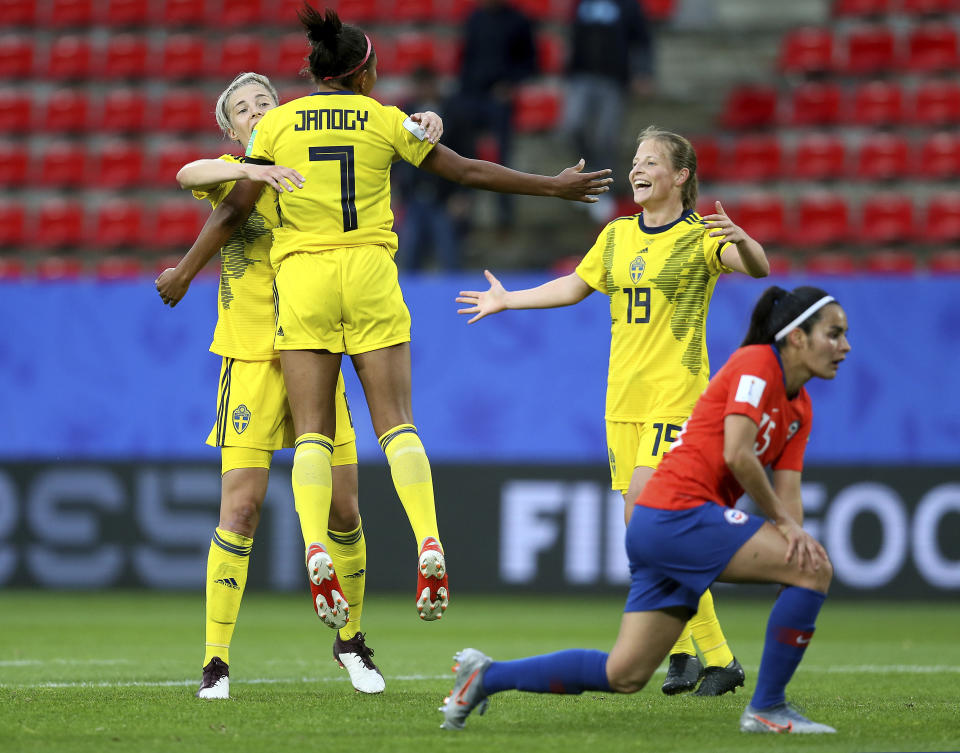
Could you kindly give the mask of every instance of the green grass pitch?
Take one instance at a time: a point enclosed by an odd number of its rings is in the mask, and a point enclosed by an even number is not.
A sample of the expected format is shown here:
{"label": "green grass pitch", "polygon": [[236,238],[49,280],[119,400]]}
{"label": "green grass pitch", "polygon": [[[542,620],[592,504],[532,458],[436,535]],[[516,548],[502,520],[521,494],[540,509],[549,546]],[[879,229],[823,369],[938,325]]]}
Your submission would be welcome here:
{"label": "green grass pitch", "polygon": [[418,620],[412,598],[369,594],[363,620],[388,685],[380,696],[357,695],[331,657],[332,633],[312,616],[307,596],[253,592],[246,594],[231,652],[231,700],[202,702],[194,698],[202,656],[202,595],[141,592],[77,593],[10,591],[0,593],[0,751],[287,751],[339,750],[361,752],[462,751],[632,751],[708,753],[766,751],[957,751],[960,747],[960,604],[862,603],[826,602],[817,634],[787,694],[813,718],[839,728],[836,736],[743,735],[736,724],[755,682],[769,601],[738,601],[730,590],[717,593],[717,607],[728,637],[747,674],[747,690],[715,699],[661,695],[662,669],[648,688],[631,697],[594,693],[566,697],[509,692],[495,696],[485,717],[470,716],[465,732],[440,731],[438,706],[452,685],[451,656],[459,648],[471,645],[503,659],[573,647],[609,649],[616,634],[623,599],[569,597],[499,598],[455,594],[445,619],[428,625]]}

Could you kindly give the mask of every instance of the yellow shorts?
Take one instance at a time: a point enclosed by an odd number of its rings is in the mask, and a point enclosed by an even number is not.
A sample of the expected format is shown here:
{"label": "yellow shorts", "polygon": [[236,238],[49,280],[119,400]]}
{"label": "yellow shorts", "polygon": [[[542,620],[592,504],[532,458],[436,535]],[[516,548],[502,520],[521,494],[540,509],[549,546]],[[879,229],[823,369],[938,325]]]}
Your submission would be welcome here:
{"label": "yellow shorts", "polygon": [[311,252],[294,253],[283,258],[276,275],[277,307],[277,329],[274,346],[280,350],[324,350],[336,353],[359,354],[409,341],[411,320],[399,286],[397,267],[387,248],[381,245],[366,245]]}
{"label": "yellow shorts", "polygon": [[[222,362],[218,398],[217,420],[206,441],[211,446],[248,448],[271,452],[283,448],[293,448],[295,439],[294,429],[279,359],[267,361],[245,361],[224,357]],[[335,404],[337,428],[334,443],[333,465],[345,465],[357,462],[354,428],[341,373],[338,378]],[[236,467],[269,467],[258,465]]]}
{"label": "yellow shorts", "polygon": [[644,423],[606,421],[606,430],[609,460],[613,490],[624,492],[629,488],[634,469],[638,467],[656,468],[665,453],[678,436],[687,416],[666,418]]}

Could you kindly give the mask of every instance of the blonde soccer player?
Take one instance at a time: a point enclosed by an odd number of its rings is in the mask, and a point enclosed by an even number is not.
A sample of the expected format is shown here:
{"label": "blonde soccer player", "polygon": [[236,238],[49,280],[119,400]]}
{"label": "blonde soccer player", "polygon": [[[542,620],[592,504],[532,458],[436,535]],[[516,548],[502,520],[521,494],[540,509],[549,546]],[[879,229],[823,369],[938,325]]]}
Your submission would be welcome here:
{"label": "blonde soccer player", "polygon": [[[421,127],[396,108],[384,106],[370,96],[377,80],[377,54],[367,33],[343,23],[332,9],[321,12],[305,3],[299,15],[311,47],[307,65],[317,87],[312,95],[288,102],[266,113],[255,129],[247,149],[248,162],[291,166],[304,178],[303,189],[278,196],[283,225],[275,230],[271,258],[275,267],[278,308],[276,338],[297,436],[292,482],[296,504],[326,511],[331,503],[331,457],[336,421],[334,406],[335,386],[343,353],[350,356],[360,379],[375,431],[390,467],[394,485],[412,527],[418,555],[416,606],[422,620],[440,619],[449,602],[448,574],[438,527],[430,465],[413,418],[411,401],[410,316],[400,289],[394,255],[398,246],[390,206],[390,166],[397,158],[462,184],[502,192],[552,196],[590,202],[608,189],[609,171],[582,173],[582,163],[553,177],[522,173],[488,162],[466,159],[440,144],[434,145]],[[332,570],[323,586],[329,593],[338,589],[338,574]]]}
{"label": "blonde soccer player", "polygon": [[[182,299],[195,275],[219,249],[221,255],[218,318],[211,350],[223,358],[216,423],[206,442],[222,449],[222,487],[220,520],[211,542],[208,559],[206,593],[206,644],[199,698],[229,698],[229,649],[247,577],[248,562],[266,490],[273,451],[293,445],[293,430],[278,355],[274,348],[274,272],[269,260],[273,229],[278,225],[277,192],[299,190],[303,176],[286,167],[251,165],[229,154],[219,158],[194,161],[180,169],[177,180],[197,198],[212,203],[214,210],[195,243],[175,268],[165,270],[155,282],[163,302],[174,306]],[[324,622],[350,617],[338,630],[333,647],[334,659],[348,670],[355,690],[367,693],[382,692],[385,683],[361,631],[367,552],[359,513],[355,437],[343,382],[339,377],[336,392],[337,429],[332,460],[333,502],[326,518],[314,510],[298,509],[306,550],[312,553],[310,579],[314,609]],[[263,114],[278,105],[278,94],[266,76],[243,72],[218,97],[216,119],[226,135],[245,145]],[[347,575],[333,603],[327,603],[315,581],[324,557]],[[435,140],[443,130],[438,116],[427,112],[422,123]]]}
{"label": "blonde soccer player", "polygon": [[[705,335],[706,316],[718,276],[735,270],[759,278],[770,272],[763,248],[728,217],[718,201],[715,213],[702,217],[695,210],[698,192],[696,152],[686,138],[651,126],[641,132],[629,176],[635,203],[643,208],[639,213],[610,221],[574,272],[532,289],[507,291],[489,271],[484,272],[491,287],[486,291],[462,291],[456,302],[468,305],[458,313],[472,315],[470,323],[505,309],[549,308],[576,304],[596,290],[608,295],[612,325],[605,416],[612,489],[623,492],[627,523],[635,503],[671,443],[675,441],[710,377]],[[709,589],[672,650],[663,693],[672,694],[696,690],[697,695],[720,695],[744,684],[744,672],[730,650],[717,618]],[[699,660],[694,642],[704,656],[706,667]]]}

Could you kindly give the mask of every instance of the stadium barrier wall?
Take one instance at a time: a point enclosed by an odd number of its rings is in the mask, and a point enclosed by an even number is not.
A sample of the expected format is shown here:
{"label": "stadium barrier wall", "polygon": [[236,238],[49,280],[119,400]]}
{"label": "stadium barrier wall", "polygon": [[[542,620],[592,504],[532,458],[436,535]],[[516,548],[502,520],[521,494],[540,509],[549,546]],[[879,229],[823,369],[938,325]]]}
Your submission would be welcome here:
{"label": "stadium barrier wall", "polygon": [[[101,589],[117,587],[202,590],[208,546],[218,516],[220,467],[211,463],[76,463],[0,464],[0,587]],[[540,466],[433,465],[442,537],[448,556],[452,592],[625,592],[628,575],[623,543],[623,504],[620,495],[610,491],[605,465]],[[812,467],[805,474],[806,527],[826,545],[836,569],[832,598],[955,599],[960,593],[960,471],[946,467]],[[416,545],[384,464],[360,466],[360,499],[368,550],[367,584],[370,591],[414,591]],[[289,465],[276,464],[251,560],[250,587],[289,590],[304,588],[302,542],[289,484]],[[735,592],[771,594],[769,587],[735,588]]]}

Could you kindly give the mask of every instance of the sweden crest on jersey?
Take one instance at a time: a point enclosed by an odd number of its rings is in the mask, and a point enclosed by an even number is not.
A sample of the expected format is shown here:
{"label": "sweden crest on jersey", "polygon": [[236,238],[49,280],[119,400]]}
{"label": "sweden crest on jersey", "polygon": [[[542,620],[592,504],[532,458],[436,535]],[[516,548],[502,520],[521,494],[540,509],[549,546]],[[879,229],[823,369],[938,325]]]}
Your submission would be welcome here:
{"label": "sweden crest on jersey", "polygon": [[232,415],[233,423],[235,429],[238,434],[241,434],[248,426],[252,415],[249,409],[244,404],[240,404],[235,410]]}
{"label": "sweden crest on jersey", "polygon": [[[631,262],[629,268],[631,280],[635,284],[639,283],[643,275],[645,267],[645,262],[642,256],[638,255]],[[644,249],[639,253],[643,253],[647,249]]]}

